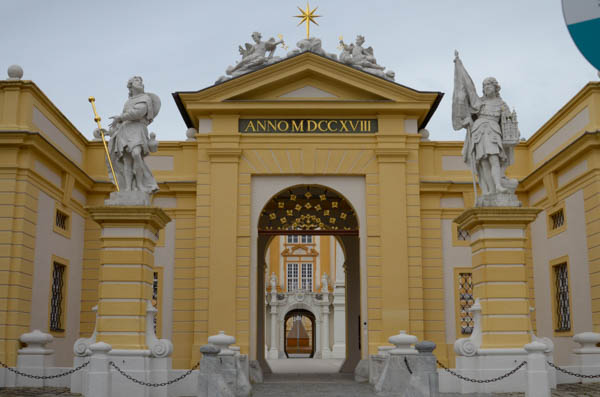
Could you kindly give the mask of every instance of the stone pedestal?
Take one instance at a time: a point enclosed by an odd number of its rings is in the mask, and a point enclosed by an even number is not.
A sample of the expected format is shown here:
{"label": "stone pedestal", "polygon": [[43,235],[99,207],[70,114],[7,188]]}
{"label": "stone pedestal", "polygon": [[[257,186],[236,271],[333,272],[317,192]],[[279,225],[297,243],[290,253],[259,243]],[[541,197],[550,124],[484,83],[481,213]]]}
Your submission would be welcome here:
{"label": "stone pedestal", "polygon": [[[596,346],[600,341],[600,333],[589,332],[585,332],[574,335],[573,341],[581,345],[579,348],[573,349],[572,358],[574,368],[572,372],[588,375],[595,375],[600,373],[600,348]],[[597,382],[597,379],[583,378],[577,378],[577,382],[590,383]]]}
{"label": "stone pedestal", "polygon": [[[511,370],[521,362],[527,359],[527,353],[523,346],[531,342],[527,278],[525,261],[526,229],[541,210],[536,208],[506,207],[469,208],[454,220],[460,228],[468,232],[471,236],[472,268],[474,296],[479,305],[473,337],[457,341],[454,348],[457,352],[456,365],[458,372],[465,376],[478,379],[486,379],[501,375]],[[508,380],[492,383],[477,384],[462,381],[459,388],[462,393],[485,392],[510,392],[525,391],[525,372],[522,368]]]}
{"label": "stone pedestal", "polygon": [[152,297],[154,254],[155,246],[158,239],[158,233],[170,220],[163,210],[155,207],[110,205],[110,206],[89,207],[88,210],[93,220],[102,226],[97,323],[97,340],[110,344],[113,349],[142,350],[148,349],[146,342],[146,319],[147,303]]}
{"label": "stone pedestal", "polygon": [[[40,376],[49,376],[48,369],[54,366],[53,350],[45,348],[45,345],[53,341],[53,336],[37,330],[21,335],[19,340],[27,345],[26,347],[18,350],[17,369],[23,373]],[[50,384],[48,379],[34,379],[17,375],[14,384],[17,386],[40,387],[48,386]]]}
{"label": "stone pedestal", "polygon": [[526,228],[536,217],[541,210],[534,208],[506,207],[486,207],[465,210],[455,221],[461,229],[469,232],[471,237],[472,265],[474,296],[480,299],[482,326],[482,348],[521,348],[530,341],[530,327],[527,279],[525,264]]}

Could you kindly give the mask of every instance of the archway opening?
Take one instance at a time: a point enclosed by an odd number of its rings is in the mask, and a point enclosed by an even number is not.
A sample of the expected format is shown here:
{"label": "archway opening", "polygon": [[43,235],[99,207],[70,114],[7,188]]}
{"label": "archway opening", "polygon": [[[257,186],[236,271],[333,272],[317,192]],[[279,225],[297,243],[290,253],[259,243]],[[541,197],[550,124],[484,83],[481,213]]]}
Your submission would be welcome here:
{"label": "archway opening", "polygon": [[[357,215],[349,201],[336,191],[325,186],[315,185],[297,185],[285,189],[273,196],[264,206],[258,220],[258,283],[257,322],[257,358],[266,372],[271,372],[267,360],[278,360],[289,358],[293,347],[294,354],[308,354],[302,351],[310,349],[309,357],[320,359],[339,359],[341,372],[353,372],[361,357],[359,224]],[[290,309],[305,310],[296,328],[287,313],[294,312]],[[287,340],[292,330],[303,334],[294,342]],[[308,347],[293,346],[307,343]]]}
{"label": "archway opening", "polygon": [[287,358],[313,358],[315,351],[316,330],[315,323],[315,316],[307,310],[297,309],[289,312],[285,315],[284,322],[284,351]]}

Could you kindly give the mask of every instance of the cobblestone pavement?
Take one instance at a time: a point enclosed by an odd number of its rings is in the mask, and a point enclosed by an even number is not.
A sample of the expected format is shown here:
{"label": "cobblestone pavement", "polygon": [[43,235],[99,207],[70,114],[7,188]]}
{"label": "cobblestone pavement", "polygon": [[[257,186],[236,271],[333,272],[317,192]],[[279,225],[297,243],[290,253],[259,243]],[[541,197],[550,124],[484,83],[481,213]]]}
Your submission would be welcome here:
{"label": "cobblestone pavement", "polygon": [[[283,375],[267,375],[263,384],[254,385],[252,397],[372,397],[377,396],[369,384],[359,384],[354,382],[351,375],[329,374],[308,374],[296,375],[287,374]],[[67,388],[0,388],[0,397],[78,397],[82,394],[71,394]],[[553,390],[552,397],[600,397],[600,383],[589,384],[559,385],[558,390]],[[523,397],[525,393],[468,394],[464,395],[449,393],[439,395],[444,397]]]}

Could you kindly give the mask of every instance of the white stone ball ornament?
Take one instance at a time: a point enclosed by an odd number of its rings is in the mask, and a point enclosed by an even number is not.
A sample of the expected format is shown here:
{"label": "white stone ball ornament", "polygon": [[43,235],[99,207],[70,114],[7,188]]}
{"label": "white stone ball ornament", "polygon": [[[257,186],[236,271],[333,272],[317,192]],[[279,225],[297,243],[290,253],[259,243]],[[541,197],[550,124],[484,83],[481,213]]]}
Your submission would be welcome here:
{"label": "white stone ball ornament", "polygon": [[8,76],[8,80],[20,80],[23,76],[23,68],[20,66],[15,64],[10,66],[9,66],[7,70]]}

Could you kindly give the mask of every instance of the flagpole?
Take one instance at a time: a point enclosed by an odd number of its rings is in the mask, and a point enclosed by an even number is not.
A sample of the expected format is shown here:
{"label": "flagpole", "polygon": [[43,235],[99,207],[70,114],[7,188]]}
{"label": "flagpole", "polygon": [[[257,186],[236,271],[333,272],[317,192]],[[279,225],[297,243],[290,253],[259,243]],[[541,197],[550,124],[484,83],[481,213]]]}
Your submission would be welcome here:
{"label": "flagpole", "polygon": [[[469,154],[471,166],[473,182],[474,194],[474,204],[477,205],[478,195],[476,184],[476,171],[475,160],[473,152],[469,146],[469,153]],[[469,136],[469,145],[470,147],[472,145],[471,134],[471,126],[467,126],[467,133]]]}

